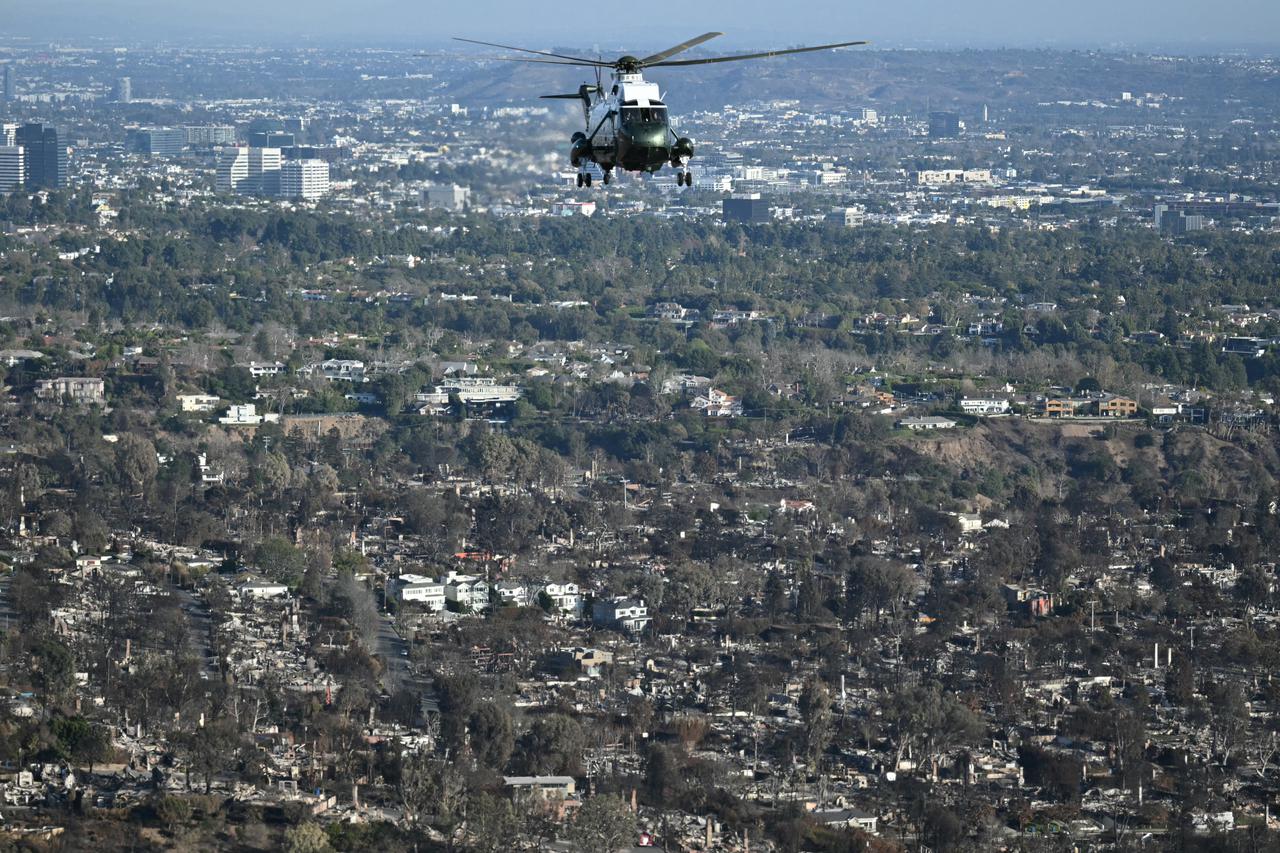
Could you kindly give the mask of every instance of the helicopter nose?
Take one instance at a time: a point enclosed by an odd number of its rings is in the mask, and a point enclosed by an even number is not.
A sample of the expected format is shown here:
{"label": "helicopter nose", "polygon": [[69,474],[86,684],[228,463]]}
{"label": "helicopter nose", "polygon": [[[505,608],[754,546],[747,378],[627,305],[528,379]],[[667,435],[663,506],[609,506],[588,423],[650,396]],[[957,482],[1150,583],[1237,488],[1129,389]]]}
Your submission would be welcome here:
{"label": "helicopter nose", "polygon": [[664,127],[658,126],[656,127],[641,127],[629,129],[624,132],[631,144],[636,147],[653,148],[666,148],[667,136]]}

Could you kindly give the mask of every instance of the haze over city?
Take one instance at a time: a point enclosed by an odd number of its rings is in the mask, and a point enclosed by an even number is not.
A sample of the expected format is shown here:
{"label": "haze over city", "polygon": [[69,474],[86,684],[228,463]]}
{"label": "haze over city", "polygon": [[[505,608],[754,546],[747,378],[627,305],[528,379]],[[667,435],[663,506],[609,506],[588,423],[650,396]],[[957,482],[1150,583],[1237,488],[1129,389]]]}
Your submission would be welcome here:
{"label": "haze over city", "polygon": [[229,39],[277,44],[305,41],[401,44],[412,39],[428,44],[453,34],[560,44],[634,43],[714,29],[728,34],[717,49],[759,46],[767,42],[819,41],[836,36],[873,38],[881,46],[970,46],[1179,47],[1189,50],[1274,47],[1280,39],[1280,5],[1268,0],[1230,0],[1213,4],[1188,0],[1083,0],[1071,3],[1021,2],[1017,0],[858,2],[819,0],[798,5],[759,0],[732,3],[698,0],[681,4],[678,16],[661,6],[611,7],[603,14],[564,3],[488,0],[466,3],[424,3],[407,0],[366,0],[356,3],[333,0],[282,0],[278,2],[165,0],[50,0],[37,7],[5,0],[0,5],[6,36],[58,39],[89,37],[128,40],[173,39],[188,41]]}

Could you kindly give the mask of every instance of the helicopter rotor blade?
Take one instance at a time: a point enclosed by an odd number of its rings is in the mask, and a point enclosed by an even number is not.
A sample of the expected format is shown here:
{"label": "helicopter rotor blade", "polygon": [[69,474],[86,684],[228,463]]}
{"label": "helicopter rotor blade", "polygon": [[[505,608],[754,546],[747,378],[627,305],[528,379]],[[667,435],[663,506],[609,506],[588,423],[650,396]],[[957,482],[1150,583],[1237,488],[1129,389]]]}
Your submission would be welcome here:
{"label": "helicopter rotor blade", "polygon": [[645,63],[650,67],[666,67],[689,66],[766,58],[778,56],[835,49],[870,44],[864,40],[808,47],[780,50],[700,59],[663,61],[652,63]]}
{"label": "helicopter rotor blade", "polygon": [[550,52],[529,49],[513,46],[487,42],[458,37],[454,37],[453,40],[473,44],[510,50],[571,61],[572,64],[595,65],[599,64],[596,60],[559,54]]}
{"label": "helicopter rotor blade", "polygon": [[706,42],[716,37],[725,35],[721,32],[708,32],[663,51],[646,57],[640,60],[641,65],[651,65],[662,61]]}
{"label": "helicopter rotor blade", "polygon": [[518,57],[484,57],[484,61],[495,61],[518,62],[548,64],[554,64],[567,66],[580,67],[613,68],[613,63],[586,63],[553,59],[545,59]]}

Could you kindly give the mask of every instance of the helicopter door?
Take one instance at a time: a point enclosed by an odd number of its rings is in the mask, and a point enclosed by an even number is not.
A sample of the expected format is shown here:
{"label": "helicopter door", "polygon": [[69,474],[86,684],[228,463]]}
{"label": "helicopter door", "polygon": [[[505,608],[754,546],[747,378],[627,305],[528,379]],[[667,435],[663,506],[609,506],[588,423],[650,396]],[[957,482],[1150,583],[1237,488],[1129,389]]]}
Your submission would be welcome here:
{"label": "helicopter door", "polygon": [[594,147],[606,147],[611,146],[615,143],[617,132],[616,106],[609,101],[605,100],[594,106],[590,113],[588,134],[592,139]]}

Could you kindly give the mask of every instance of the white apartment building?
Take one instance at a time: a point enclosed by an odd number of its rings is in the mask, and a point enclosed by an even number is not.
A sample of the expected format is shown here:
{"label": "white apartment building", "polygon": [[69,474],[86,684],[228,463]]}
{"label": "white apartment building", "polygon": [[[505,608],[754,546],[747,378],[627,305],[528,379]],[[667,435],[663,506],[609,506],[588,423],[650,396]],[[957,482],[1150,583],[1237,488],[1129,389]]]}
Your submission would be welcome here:
{"label": "white apartment building", "polygon": [[231,126],[186,126],[184,129],[188,145],[202,146],[233,145],[235,141],[235,128]]}
{"label": "white apartment building", "polygon": [[993,176],[990,169],[971,169],[967,170],[951,169],[944,170],[924,170],[914,173],[915,183],[921,186],[936,186],[954,184],[983,184],[988,185],[993,183]]}
{"label": "white apartment building", "polygon": [[98,378],[60,377],[59,378],[37,381],[35,396],[39,399],[58,402],[66,400],[79,404],[105,404],[105,387],[104,380]]}
{"label": "white apartment building", "polygon": [[190,413],[195,412],[211,412],[220,404],[220,399],[217,395],[194,394],[178,395],[181,411]]}

